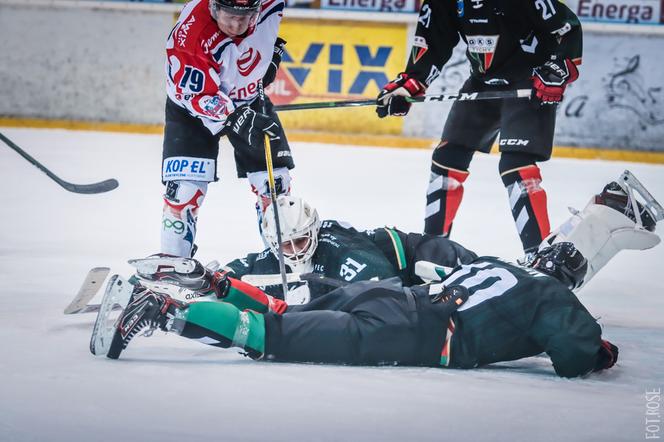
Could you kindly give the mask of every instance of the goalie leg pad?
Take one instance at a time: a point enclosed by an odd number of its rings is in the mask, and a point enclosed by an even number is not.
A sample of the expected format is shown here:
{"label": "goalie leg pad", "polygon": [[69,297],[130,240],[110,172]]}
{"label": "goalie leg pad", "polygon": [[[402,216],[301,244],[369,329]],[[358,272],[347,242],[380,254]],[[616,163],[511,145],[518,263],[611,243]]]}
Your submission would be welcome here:
{"label": "goalie leg pad", "polygon": [[561,242],[572,242],[588,261],[588,270],[583,283],[584,285],[609,261],[621,250],[645,250],[653,247],[660,242],[659,235],[637,226],[635,222],[623,214],[608,206],[595,204],[592,200],[581,212],[573,211],[572,216],[542,242],[540,249],[549,245]]}
{"label": "goalie leg pad", "polygon": [[161,242],[161,253],[182,257],[190,257],[194,246],[198,211],[204,200],[208,184],[207,182],[182,180],[183,181],[169,181],[166,185],[166,191],[163,197],[164,202],[162,219]]}

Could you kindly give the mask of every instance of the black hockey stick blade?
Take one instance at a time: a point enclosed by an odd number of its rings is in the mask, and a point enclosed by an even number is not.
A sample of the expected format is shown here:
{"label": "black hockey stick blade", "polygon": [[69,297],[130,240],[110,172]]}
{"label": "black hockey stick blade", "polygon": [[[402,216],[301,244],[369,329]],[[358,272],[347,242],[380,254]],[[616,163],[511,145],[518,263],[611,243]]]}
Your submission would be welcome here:
{"label": "black hockey stick blade", "polygon": [[[516,90],[494,91],[470,92],[460,92],[455,94],[428,95],[417,97],[410,97],[406,100],[413,103],[443,101],[473,101],[503,99],[531,98],[532,89],[518,89]],[[274,111],[286,111],[316,109],[324,109],[346,107],[350,107],[371,106],[376,105],[376,99],[365,99],[363,100],[351,100],[339,101],[317,102],[280,105],[274,107]]]}
{"label": "black hockey stick blade", "polygon": [[70,192],[82,194],[96,194],[110,191],[118,187],[119,183],[116,179],[108,179],[100,182],[89,184],[76,184],[65,181],[56,175],[49,169],[27,153],[0,132],[0,139],[7,145],[29,162],[43,172],[50,178],[62,187]]}

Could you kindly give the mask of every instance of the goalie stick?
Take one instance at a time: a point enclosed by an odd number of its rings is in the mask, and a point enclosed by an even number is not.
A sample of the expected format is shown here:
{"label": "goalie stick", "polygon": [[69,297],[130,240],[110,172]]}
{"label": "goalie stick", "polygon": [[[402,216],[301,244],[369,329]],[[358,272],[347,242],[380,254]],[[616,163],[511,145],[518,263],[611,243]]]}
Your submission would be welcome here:
{"label": "goalie stick", "polygon": [[100,288],[102,283],[106,278],[110,272],[110,268],[104,267],[95,267],[88,272],[76,295],[64,310],[64,314],[68,314],[85,313],[90,311],[88,303],[96,295]]}
{"label": "goalie stick", "polygon": [[65,181],[56,175],[49,169],[34,158],[1,133],[0,134],[0,139],[7,145],[29,162],[43,172],[50,178],[62,187],[70,192],[82,194],[95,194],[107,192],[117,188],[119,184],[116,179],[108,179],[100,182],[89,184],[76,184]]}

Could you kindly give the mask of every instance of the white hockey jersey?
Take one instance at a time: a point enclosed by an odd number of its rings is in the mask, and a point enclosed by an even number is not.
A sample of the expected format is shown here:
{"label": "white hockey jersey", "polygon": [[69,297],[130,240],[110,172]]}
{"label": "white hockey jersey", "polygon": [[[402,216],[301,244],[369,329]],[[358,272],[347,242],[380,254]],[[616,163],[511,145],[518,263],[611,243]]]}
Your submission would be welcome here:
{"label": "white hockey jersey", "polygon": [[252,101],[258,94],[258,83],[264,75],[271,61],[277,36],[285,5],[284,0],[263,0],[256,24],[250,28],[243,37],[231,38],[221,32],[210,12],[207,0],[193,0],[184,7],[175,26],[168,37],[166,48],[167,55],[166,68],[168,98],[202,121],[212,134],[217,134],[222,130],[227,116],[238,106]]}

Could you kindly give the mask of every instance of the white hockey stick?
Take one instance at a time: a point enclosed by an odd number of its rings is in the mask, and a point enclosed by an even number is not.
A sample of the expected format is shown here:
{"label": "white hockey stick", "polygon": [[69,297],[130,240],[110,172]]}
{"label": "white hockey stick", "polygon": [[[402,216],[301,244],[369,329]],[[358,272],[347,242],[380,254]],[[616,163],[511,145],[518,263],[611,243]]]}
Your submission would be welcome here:
{"label": "white hockey stick", "polygon": [[94,298],[110,271],[110,268],[104,267],[95,267],[89,271],[78,292],[67,307],[64,310],[64,314],[69,314],[84,313],[90,310],[86,310],[86,309],[90,300]]}

